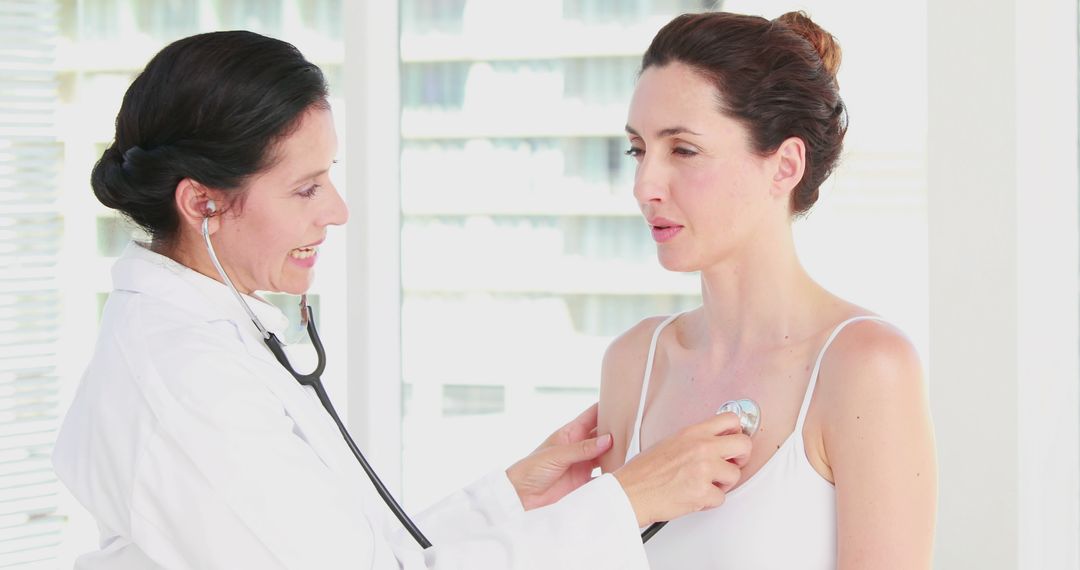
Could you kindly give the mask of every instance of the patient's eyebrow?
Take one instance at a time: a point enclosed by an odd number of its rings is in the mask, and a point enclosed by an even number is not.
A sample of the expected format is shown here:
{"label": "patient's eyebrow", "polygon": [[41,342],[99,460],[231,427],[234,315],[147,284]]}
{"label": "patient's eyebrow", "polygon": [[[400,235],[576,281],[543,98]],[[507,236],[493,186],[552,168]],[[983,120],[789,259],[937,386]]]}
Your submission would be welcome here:
{"label": "patient's eyebrow", "polygon": [[[664,138],[684,134],[688,134],[700,136],[702,135],[686,127],[680,126],[675,126],[662,129],[656,132],[656,138]],[[626,124],[625,128],[626,132],[635,136],[642,136],[635,129]]]}

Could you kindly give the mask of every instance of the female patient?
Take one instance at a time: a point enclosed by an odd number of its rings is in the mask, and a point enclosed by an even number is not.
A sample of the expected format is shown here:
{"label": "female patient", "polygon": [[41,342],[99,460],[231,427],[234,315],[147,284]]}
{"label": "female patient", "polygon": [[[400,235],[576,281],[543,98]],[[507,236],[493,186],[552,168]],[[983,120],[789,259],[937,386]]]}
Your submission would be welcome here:
{"label": "female patient", "polygon": [[740,568],[929,568],[936,503],[936,467],[932,429],[918,355],[902,332],[868,311],[830,293],[811,278],[798,261],[790,224],[811,208],[839,156],[846,129],[846,112],[835,77],[841,52],[833,37],[799,12],[772,20],[724,12],[679,16],[659,32],[646,52],[628,116],[629,155],[637,161],[634,195],[656,241],[660,263],[671,271],[700,271],[703,306],[681,314],[646,319],[613,341],[603,362],[599,431],[614,433],[616,444],[601,461],[607,472],[687,425],[710,416],[726,400],[747,397],[759,402],[764,418],[739,483],[720,508],[671,522],[646,547],[655,569]]}

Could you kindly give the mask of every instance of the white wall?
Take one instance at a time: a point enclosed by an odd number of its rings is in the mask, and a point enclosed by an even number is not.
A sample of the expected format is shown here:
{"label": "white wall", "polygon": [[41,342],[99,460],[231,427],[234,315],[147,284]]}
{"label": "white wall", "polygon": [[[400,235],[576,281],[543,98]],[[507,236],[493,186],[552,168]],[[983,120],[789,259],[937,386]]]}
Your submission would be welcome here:
{"label": "white wall", "polygon": [[936,562],[938,568],[1078,568],[1078,403],[1077,92],[1077,4],[1045,1],[955,2],[929,3],[929,143],[930,349],[931,399],[937,430],[940,464],[940,504]]}

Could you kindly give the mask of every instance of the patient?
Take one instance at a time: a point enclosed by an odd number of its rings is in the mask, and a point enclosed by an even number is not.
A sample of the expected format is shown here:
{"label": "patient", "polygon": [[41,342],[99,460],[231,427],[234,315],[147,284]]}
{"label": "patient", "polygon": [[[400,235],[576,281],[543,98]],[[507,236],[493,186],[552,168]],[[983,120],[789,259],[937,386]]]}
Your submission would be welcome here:
{"label": "patient", "polygon": [[788,13],[774,20],[727,13],[681,15],[661,29],[644,55],[627,122],[628,154],[637,162],[634,195],[656,243],[659,262],[669,271],[700,272],[703,306],[680,314],[645,319],[612,342],[603,361],[599,432],[613,432],[616,444],[601,460],[608,472],[666,437],[710,415],[726,400],[748,397],[759,402],[764,417],[749,460],[723,506],[675,520],[646,545],[651,566],[658,569],[753,568],[930,568],[936,504],[936,466],[933,434],[919,356],[903,333],[871,312],[826,291],[802,268],[793,242],[792,221],[810,210],[841,152],[848,117],[835,76],[841,57],[836,40],[802,13]]}

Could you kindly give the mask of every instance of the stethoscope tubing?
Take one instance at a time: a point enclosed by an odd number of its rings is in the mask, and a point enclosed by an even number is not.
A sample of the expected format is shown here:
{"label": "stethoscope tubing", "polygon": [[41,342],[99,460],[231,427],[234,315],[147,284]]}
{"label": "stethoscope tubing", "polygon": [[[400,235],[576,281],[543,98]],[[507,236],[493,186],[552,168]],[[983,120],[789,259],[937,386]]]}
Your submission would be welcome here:
{"label": "stethoscope tubing", "polygon": [[350,450],[369,478],[377,492],[399,521],[421,547],[426,549],[431,547],[431,543],[404,510],[386,487],[354,441],[335,409],[321,381],[321,374],[325,367],[325,352],[317,331],[311,306],[305,305],[303,309],[307,315],[307,331],[318,356],[318,364],[315,370],[308,374],[302,374],[293,369],[279,340],[271,332],[265,342],[280,363],[302,385],[312,387],[324,408],[334,421]]}
{"label": "stethoscope tubing", "polygon": [[403,509],[383,483],[357,446],[335,410],[320,380],[318,380],[311,384],[323,406],[331,416],[351,451],[371,481],[377,492],[403,526],[423,549],[431,548],[432,544]]}
{"label": "stethoscope tubing", "polygon": [[654,535],[668,523],[668,521],[663,521],[654,523],[648,527],[645,531],[641,533],[641,539],[643,543],[647,543]]}

